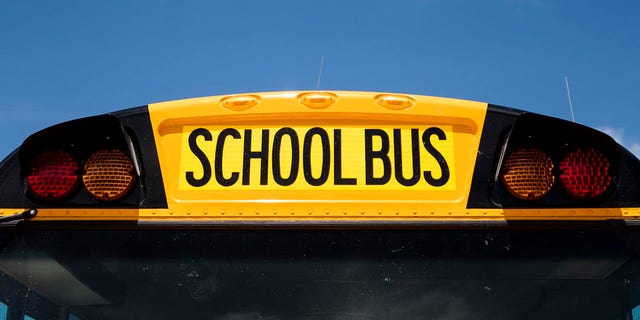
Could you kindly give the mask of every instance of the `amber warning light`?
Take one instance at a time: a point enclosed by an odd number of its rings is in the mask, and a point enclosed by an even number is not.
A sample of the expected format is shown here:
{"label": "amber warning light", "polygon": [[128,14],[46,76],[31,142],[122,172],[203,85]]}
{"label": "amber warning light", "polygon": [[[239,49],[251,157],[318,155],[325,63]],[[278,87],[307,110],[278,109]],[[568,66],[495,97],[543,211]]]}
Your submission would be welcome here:
{"label": "amber warning light", "polygon": [[122,197],[130,190],[133,185],[134,179],[134,167],[132,162],[128,156],[121,151],[117,150],[100,150],[92,155],[87,162],[82,175],[82,179],[85,186],[90,195],[99,200],[106,201],[112,201]]}
{"label": "amber warning light", "polygon": [[505,162],[503,169],[502,179],[509,192],[520,199],[529,200],[535,200],[544,197],[550,190],[554,183],[555,179],[553,173],[554,165],[547,155],[541,151],[534,149],[525,150],[521,149],[512,153]]}

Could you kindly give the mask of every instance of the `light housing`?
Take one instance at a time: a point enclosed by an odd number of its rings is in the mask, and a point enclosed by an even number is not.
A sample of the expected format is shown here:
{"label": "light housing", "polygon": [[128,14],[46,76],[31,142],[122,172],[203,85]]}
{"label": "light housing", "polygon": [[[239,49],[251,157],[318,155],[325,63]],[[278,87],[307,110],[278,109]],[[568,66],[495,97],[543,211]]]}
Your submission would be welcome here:
{"label": "light housing", "polygon": [[[490,202],[483,205],[497,205],[504,208],[587,208],[613,206],[614,202],[630,190],[635,190],[630,180],[619,178],[625,167],[631,168],[626,152],[610,137],[603,133],[576,123],[530,113],[518,114],[515,121],[509,122],[506,117],[497,139],[484,145],[486,151],[493,147],[496,156],[493,161],[500,166],[494,169],[489,187],[491,188]],[[535,180],[528,180],[525,176],[527,171],[520,170],[518,182],[512,181],[513,177],[507,174],[512,171],[514,164],[529,161],[529,172],[537,172],[538,176],[537,188]],[[481,194],[470,200],[477,206]],[[533,168],[536,161],[541,165],[537,170]],[[534,160],[541,158],[543,153],[548,160]],[[477,170],[483,171],[482,166],[477,166]],[[477,179],[476,186],[483,186]],[[524,149],[529,152],[525,157]]]}

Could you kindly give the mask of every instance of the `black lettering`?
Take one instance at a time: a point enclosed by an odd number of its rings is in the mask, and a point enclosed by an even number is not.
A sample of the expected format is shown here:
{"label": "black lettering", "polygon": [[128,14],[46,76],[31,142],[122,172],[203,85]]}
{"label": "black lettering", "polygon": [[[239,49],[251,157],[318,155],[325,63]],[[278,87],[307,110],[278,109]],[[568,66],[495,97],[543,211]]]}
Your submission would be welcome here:
{"label": "black lettering", "polygon": [[440,178],[435,179],[430,171],[424,171],[424,177],[427,183],[433,186],[437,187],[442,186],[448,182],[450,175],[449,167],[445,159],[442,155],[431,143],[430,139],[432,135],[436,135],[439,140],[446,140],[446,135],[442,129],[436,127],[432,127],[425,130],[422,136],[422,141],[425,148],[435,159],[438,163],[441,170],[441,174]]}
{"label": "black lettering", "polygon": [[401,184],[405,186],[413,186],[419,181],[420,177],[419,133],[418,129],[411,129],[412,161],[412,174],[411,178],[407,179],[403,176],[402,159],[401,130],[399,129],[393,129],[394,139],[394,153],[395,175],[396,180]]}
{"label": "black lettering", "polygon": [[251,159],[260,159],[260,185],[267,185],[268,181],[268,167],[269,129],[263,129],[262,132],[261,151],[251,151],[252,130],[248,129],[244,129],[244,145],[243,170],[242,185],[250,185],[250,169]]}
{"label": "black lettering", "polygon": [[[390,146],[389,145],[389,138],[386,132],[380,129],[365,129],[365,161],[366,183],[368,185],[384,185],[390,180],[391,174],[391,163],[388,154]],[[383,173],[382,177],[374,177],[373,169],[374,159],[381,159],[383,166]],[[382,144],[380,150],[373,151],[373,139],[374,135],[380,137]]]}
{"label": "black lettering", "polygon": [[[275,133],[273,145],[272,155],[273,177],[275,182],[279,185],[284,186],[288,186],[294,183],[297,177],[299,169],[299,140],[296,131],[289,127],[281,128]],[[282,174],[280,165],[280,155],[282,139],[285,135],[289,136],[291,143],[292,156],[290,172],[287,178],[282,177]]]}
{"label": "black lettering", "polygon": [[203,175],[201,179],[196,179],[193,171],[186,171],[186,179],[188,183],[192,186],[197,187],[201,187],[208,183],[211,177],[211,166],[210,162],[205,153],[201,150],[197,144],[197,138],[200,136],[204,137],[205,141],[211,141],[212,137],[211,133],[207,130],[202,128],[198,128],[191,132],[188,139],[189,147],[191,151],[198,159],[201,163],[203,170]]}
{"label": "black lettering", "polygon": [[214,167],[216,181],[222,186],[228,187],[234,184],[238,181],[239,176],[239,172],[232,172],[230,178],[225,178],[223,173],[222,164],[224,146],[226,137],[230,136],[234,139],[241,139],[240,133],[236,130],[232,128],[227,128],[222,130],[218,136],[216,144]]}
{"label": "black lettering", "polygon": [[[311,186],[319,186],[325,183],[328,179],[330,166],[330,147],[328,134],[324,129],[317,127],[312,128],[305,134],[303,148],[303,168],[305,179]],[[311,159],[311,146],[313,138],[316,135],[320,137],[322,148],[322,164],[320,177],[317,178],[312,176]]]}
{"label": "black lettering", "polygon": [[334,185],[357,185],[357,178],[346,178],[342,177],[342,163],[341,140],[341,129],[334,129]]}

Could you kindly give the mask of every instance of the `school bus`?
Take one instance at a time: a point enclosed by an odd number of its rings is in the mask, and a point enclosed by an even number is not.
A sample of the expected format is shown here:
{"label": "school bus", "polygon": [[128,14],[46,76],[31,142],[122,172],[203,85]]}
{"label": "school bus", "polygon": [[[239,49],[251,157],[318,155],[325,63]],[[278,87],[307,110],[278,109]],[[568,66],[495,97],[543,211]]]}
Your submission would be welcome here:
{"label": "school bus", "polygon": [[525,111],[485,103],[407,94],[333,91],[300,91],[239,94],[163,102],[67,122],[34,133],[0,163],[0,319],[541,319],[640,319],[640,240],[637,221],[640,214],[640,161],[607,135],[582,125]]}

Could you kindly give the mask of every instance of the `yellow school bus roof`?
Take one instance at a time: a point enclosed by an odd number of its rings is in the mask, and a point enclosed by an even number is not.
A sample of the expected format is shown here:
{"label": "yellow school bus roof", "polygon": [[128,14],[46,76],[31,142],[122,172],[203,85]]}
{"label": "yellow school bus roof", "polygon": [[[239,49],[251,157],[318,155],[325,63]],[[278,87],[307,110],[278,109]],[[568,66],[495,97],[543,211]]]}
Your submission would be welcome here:
{"label": "yellow school bus roof", "polygon": [[[225,223],[358,223],[362,222],[405,223],[448,221],[571,220],[635,219],[640,213],[636,203],[628,199],[640,189],[621,174],[637,166],[637,159],[631,159],[619,145],[595,130],[551,118],[479,102],[405,94],[337,91],[297,91],[226,95],[157,103],[86,120],[78,120],[47,129],[27,139],[16,155],[17,185],[26,183],[28,188],[5,193],[14,195],[21,200],[0,200],[0,216],[34,208],[39,212],[35,220],[74,220],[203,221]],[[42,185],[48,176],[39,167],[53,158],[78,163],[65,177],[70,182],[54,190]],[[588,180],[579,174],[567,173],[570,168],[583,169],[585,160],[601,178]],[[87,174],[110,166],[126,168],[102,174]],[[620,183],[624,184],[626,194],[619,193]],[[0,190],[10,188],[6,182]]]}

